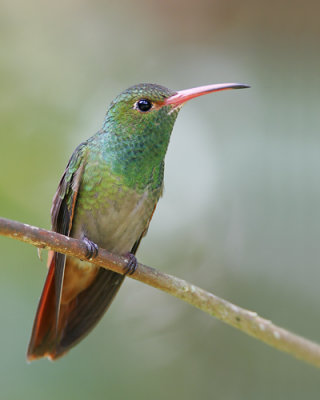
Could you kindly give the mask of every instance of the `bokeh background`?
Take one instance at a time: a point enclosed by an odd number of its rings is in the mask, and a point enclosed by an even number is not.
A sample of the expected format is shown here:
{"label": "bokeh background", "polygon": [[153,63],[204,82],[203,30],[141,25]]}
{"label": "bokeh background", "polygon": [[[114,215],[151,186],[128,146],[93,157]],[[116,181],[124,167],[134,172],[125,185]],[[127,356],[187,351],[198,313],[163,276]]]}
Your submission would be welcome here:
{"label": "bokeh background", "polygon": [[[319,144],[320,41],[319,2],[231,0],[115,1],[90,0],[47,1],[2,0],[0,8],[0,131],[0,215],[49,229],[51,200],[68,159],[76,145],[99,129],[108,103],[123,89],[138,82],[156,82],[177,90],[205,84],[238,81],[253,86],[248,90],[223,92],[193,100],[183,108],[176,123],[166,160],[166,190],[138,254],[140,261],[183,278],[308,338],[320,342],[319,243],[320,232],[319,215]],[[132,280],[128,279],[103,321],[81,344],[56,363],[43,360],[27,365],[25,355],[35,311],[46,273],[45,261],[41,263],[33,247],[0,237],[0,399],[133,399],[319,399],[319,371],[246,336],[174,298]]]}

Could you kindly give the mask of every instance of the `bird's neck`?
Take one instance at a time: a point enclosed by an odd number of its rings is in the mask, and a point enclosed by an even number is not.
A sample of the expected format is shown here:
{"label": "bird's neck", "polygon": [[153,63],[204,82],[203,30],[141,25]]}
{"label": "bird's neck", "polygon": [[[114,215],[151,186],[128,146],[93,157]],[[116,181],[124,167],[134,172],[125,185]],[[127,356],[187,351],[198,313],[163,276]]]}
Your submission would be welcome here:
{"label": "bird's neck", "polygon": [[100,131],[98,135],[98,139],[101,143],[102,155],[103,159],[109,164],[113,173],[120,176],[127,186],[139,191],[143,191],[147,188],[151,190],[161,188],[163,180],[164,160],[170,137],[170,133],[164,133],[160,136],[152,132],[141,132],[137,139],[132,141],[132,137],[125,135],[121,132],[114,131],[110,129]]}

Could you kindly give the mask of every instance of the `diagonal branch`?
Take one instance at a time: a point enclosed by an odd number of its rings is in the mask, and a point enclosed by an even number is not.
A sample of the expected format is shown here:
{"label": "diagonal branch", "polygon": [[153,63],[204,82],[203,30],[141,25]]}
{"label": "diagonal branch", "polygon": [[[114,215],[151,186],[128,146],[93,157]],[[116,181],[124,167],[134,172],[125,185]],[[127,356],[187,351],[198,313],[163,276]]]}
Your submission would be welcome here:
{"label": "diagonal branch", "polygon": [[[188,303],[255,338],[277,349],[288,353],[297,358],[320,368],[320,345],[292,333],[259,316],[254,312],[239,307],[183,280],[156,270],[139,263],[136,272],[130,277],[166,292]],[[87,251],[86,245],[82,241],[67,237],[60,234],[6,219],[0,217],[0,234],[15,239],[31,244],[40,248],[45,248],[84,259]],[[129,260],[125,257],[121,257],[110,253],[103,249],[99,249],[98,255],[94,260],[95,264],[122,274]]]}

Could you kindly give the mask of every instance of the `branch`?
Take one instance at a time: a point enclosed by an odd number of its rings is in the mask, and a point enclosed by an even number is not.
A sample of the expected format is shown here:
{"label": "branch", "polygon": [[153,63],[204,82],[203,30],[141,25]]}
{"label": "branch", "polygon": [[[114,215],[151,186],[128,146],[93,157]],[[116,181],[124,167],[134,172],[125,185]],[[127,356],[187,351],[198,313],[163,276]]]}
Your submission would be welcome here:
{"label": "branch", "polygon": [[[288,353],[297,358],[320,368],[320,345],[292,333],[259,316],[254,312],[239,307],[183,280],[156,270],[139,263],[136,272],[130,277],[168,293],[192,305],[253,337],[277,349]],[[50,249],[68,255],[84,259],[87,251],[86,245],[81,241],[60,234],[6,219],[0,217],[0,234],[15,239],[31,244],[40,248]],[[93,263],[107,269],[123,274],[128,261],[126,257],[118,256],[100,248],[98,254]]]}

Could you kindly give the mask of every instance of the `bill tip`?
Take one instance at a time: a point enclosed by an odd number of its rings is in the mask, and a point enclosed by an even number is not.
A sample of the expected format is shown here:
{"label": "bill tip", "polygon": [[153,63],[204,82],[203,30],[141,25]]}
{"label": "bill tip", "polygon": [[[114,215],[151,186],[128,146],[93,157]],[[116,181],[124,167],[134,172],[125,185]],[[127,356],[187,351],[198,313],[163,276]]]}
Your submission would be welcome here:
{"label": "bill tip", "polygon": [[246,84],[240,84],[235,88],[240,89],[247,88],[251,88],[251,86]]}

